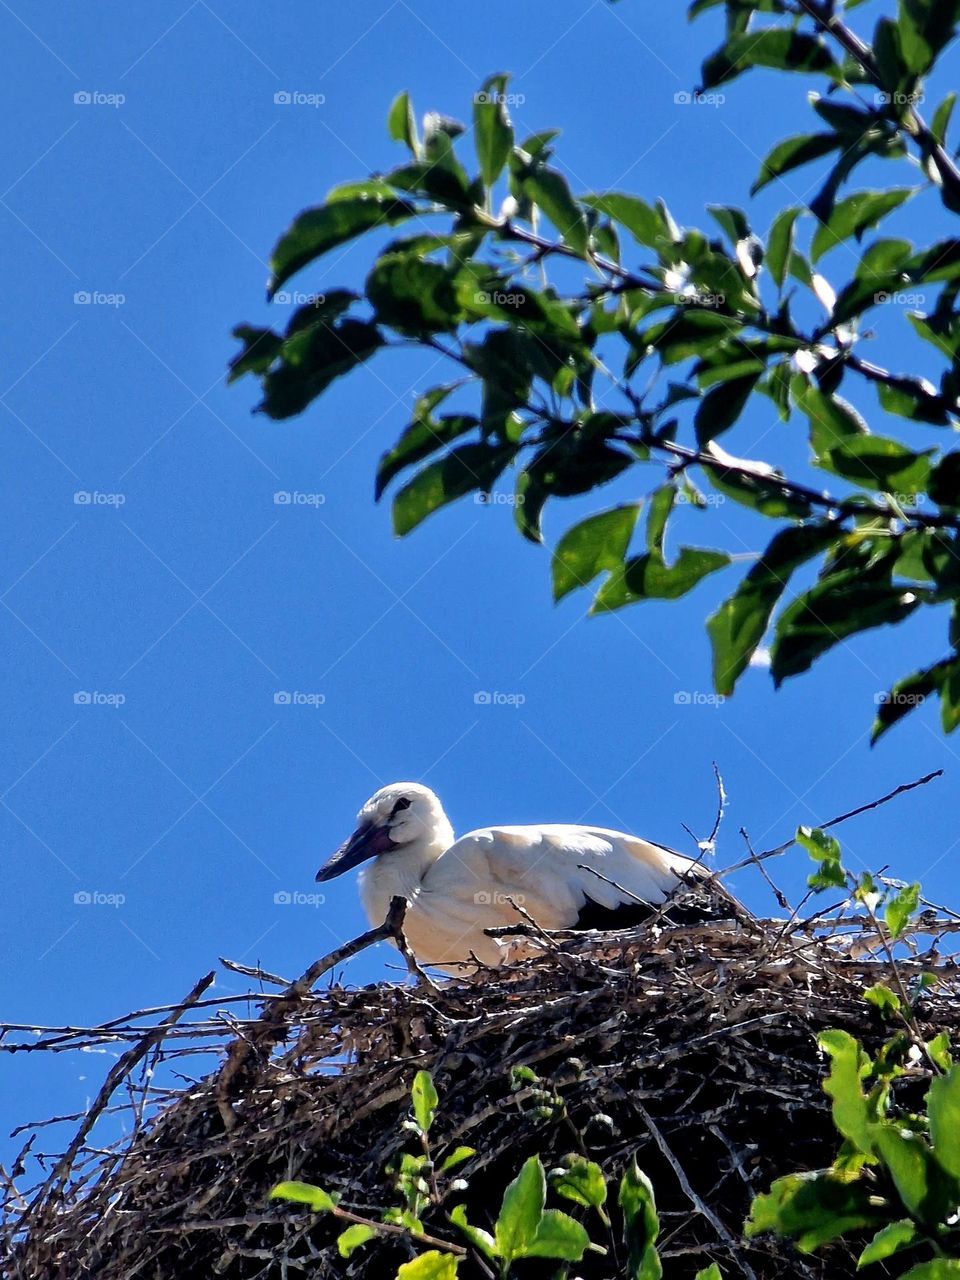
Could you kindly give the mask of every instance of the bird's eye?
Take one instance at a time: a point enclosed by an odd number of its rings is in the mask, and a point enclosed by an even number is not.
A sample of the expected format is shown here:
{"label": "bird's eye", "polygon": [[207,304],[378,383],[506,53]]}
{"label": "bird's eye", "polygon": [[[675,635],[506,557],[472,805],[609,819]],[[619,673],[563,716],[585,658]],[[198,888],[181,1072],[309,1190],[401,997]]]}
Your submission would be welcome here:
{"label": "bird's eye", "polygon": [[396,802],[393,811],[394,814],[409,808],[411,804],[411,799],[403,797]]}

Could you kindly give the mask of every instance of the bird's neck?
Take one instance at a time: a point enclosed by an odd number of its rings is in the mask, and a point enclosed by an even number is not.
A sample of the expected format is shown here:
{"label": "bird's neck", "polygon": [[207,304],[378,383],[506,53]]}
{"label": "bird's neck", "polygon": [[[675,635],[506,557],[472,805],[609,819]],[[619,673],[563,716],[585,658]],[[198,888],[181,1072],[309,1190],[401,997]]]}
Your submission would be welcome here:
{"label": "bird's neck", "polygon": [[374,859],[360,874],[360,896],[371,925],[381,924],[385,918],[392,898],[399,895],[414,901],[420,889],[422,880],[433,863],[453,842],[453,832],[448,822],[428,836],[412,841]]}

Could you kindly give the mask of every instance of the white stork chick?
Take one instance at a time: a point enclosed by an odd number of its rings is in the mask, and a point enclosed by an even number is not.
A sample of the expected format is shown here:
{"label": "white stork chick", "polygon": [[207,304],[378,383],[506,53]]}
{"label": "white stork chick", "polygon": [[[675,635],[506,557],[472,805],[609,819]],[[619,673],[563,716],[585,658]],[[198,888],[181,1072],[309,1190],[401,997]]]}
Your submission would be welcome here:
{"label": "white stork chick", "polygon": [[418,961],[456,972],[473,957],[491,966],[525,953],[515,940],[500,941],[483,930],[525,923],[509,899],[514,899],[545,930],[577,928],[620,928],[649,914],[686,880],[703,878],[704,868],[669,849],[617,831],[573,825],[484,827],[457,839],[436,794],[423,785],[406,781],[379,789],[360,810],[356,831],[317,873],[317,881],[328,881],[367,861],[360,875],[360,896],[370,923],[382,924],[395,894],[409,900],[403,929]]}

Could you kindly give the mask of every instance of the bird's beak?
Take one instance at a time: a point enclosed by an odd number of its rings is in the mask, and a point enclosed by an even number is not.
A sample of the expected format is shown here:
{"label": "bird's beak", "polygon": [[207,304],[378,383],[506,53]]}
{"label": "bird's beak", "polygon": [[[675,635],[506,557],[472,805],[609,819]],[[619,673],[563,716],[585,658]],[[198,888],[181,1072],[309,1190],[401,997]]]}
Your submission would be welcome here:
{"label": "bird's beak", "polygon": [[368,859],[395,848],[396,844],[390,837],[388,827],[368,824],[358,828],[346,842],[342,844],[318,872],[315,879],[320,883],[340,876]]}

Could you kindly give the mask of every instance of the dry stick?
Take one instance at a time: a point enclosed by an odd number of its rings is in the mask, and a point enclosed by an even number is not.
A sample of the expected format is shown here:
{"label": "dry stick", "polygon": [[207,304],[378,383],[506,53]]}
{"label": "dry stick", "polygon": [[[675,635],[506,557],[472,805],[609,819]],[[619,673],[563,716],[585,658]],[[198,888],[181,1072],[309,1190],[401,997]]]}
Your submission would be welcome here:
{"label": "dry stick", "polygon": [[437,988],[417,966],[411,954],[402,929],[408,903],[403,896],[394,896],[383,924],[371,929],[316,961],[276,999],[272,1001],[263,1016],[249,1028],[249,1036],[241,1034],[231,1044],[225,1061],[217,1076],[215,1098],[225,1129],[229,1134],[239,1121],[228,1095],[230,1085],[254,1054],[264,1057],[286,1034],[288,1017],[297,1009],[319,979],[332,968],[379,941],[392,940],[397,943],[410,968],[435,993]]}
{"label": "dry stick", "polygon": [[154,1045],[159,1044],[171,1026],[192,1006],[214,981],[215,973],[211,971],[199,980],[191,991],[172,1013],[118,1059],[111,1069],[92,1106],[86,1114],[82,1124],[48,1179],[33,1200],[20,1222],[22,1228],[48,1193],[56,1193],[62,1189],[68,1178],[74,1161],[86,1138],[109,1103],[113,1093],[120,1083]]}
{"label": "dry stick", "polygon": [[[863,813],[877,808],[905,793],[925,785],[943,775],[943,769],[937,769],[910,783],[902,784],[877,800],[860,806],[820,824],[820,829],[825,830]],[[724,877],[745,867],[783,854],[796,843],[796,836],[776,847],[743,860],[715,874],[719,877]]]}
{"label": "dry stick", "polygon": [[264,981],[277,986],[286,987],[290,984],[290,980],[281,977],[264,970],[258,966],[254,967],[249,967],[220,956],[219,961],[228,970],[259,981]]}
{"label": "dry stick", "polygon": [[773,881],[767,872],[752,846],[749,836],[745,828],[741,826],[739,832],[747,846],[750,863],[756,866],[764,880],[774,895],[777,902],[781,909],[787,911],[791,910],[789,902],[785,895]]}
{"label": "dry stick", "polygon": [[757,1280],[756,1274],[746,1260],[742,1258],[737,1241],[724,1224],[702,1200],[691,1185],[681,1164],[669,1146],[655,1122],[640,1102],[635,1100],[634,1106],[643,1119],[650,1133],[660,1150],[672,1167],[682,1189],[696,1210],[711,1224],[718,1235],[726,1244],[732,1256],[736,1258],[744,1273],[750,1280]]}

